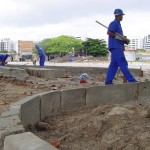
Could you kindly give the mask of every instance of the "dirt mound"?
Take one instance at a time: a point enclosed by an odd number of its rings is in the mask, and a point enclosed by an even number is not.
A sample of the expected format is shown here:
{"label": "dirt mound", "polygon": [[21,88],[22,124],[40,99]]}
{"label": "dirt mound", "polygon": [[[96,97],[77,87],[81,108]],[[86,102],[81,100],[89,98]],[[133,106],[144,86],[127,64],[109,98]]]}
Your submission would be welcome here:
{"label": "dirt mound", "polygon": [[[97,62],[102,61],[106,61],[109,59],[106,57],[102,57],[104,56],[98,57],[88,56],[84,57],[86,56],[79,56],[77,57],[73,57],[73,61],[78,62]],[[62,57],[57,56],[59,57],[55,57],[55,58],[50,60],[50,62],[61,63],[65,62],[69,62],[69,55],[66,55]]]}
{"label": "dirt mound", "polygon": [[30,131],[47,141],[51,143],[51,141],[59,141],[61,138],[59,149],[62,150],[109,150],[145,150],[150,148],[150,141],[149,143],[150,135],[150,122],[149,120],[150,116],[149,109],[141,104],[136,104],[128,105],[116,105],[112,106],[108,105],[100,106],[96,108],[84,108],[77,110],[65,112],[62,112],[62,114],[54,117],[50,117],[43,121],[49,124],[50,128],[44,131],[39,130],[35,127],[30,127]]}

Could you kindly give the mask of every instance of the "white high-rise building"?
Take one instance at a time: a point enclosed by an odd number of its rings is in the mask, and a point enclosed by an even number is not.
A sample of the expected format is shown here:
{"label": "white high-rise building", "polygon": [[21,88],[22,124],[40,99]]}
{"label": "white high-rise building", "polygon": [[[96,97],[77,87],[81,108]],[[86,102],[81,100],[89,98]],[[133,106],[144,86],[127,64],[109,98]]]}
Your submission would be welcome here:
{"label": "white high-rise building", "polygon": [[144,45],[143,46],[145,50],[150,50],[150,35],[148,35],[144,37],[143,41]]}
{"label": "white high-rise building", "polygon": [[130,45],[129,43],[128,47],[134,49],[135,50],[139,49],[143,49],[143,39],[139,37],[134,38],[130,39]]}
{"label": "white high-rise building", "polygon": [[14,42],[9,39],[11,38],[3,38],[5,39],[1,39],[0,44],[0,51],[3,50],[7,50],[5,51],[11,52],[16,49],[15,46]]}

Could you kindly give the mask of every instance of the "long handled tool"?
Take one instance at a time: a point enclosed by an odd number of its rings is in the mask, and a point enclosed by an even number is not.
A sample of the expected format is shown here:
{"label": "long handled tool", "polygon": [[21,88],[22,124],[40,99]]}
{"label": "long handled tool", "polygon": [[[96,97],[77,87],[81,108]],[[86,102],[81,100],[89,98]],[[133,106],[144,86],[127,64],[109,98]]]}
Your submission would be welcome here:
{"label": "long handled tool", "polygon": [[[117,34],[121,39],[125,41],[129,44],[130,40],[124,36],[116,32],[115,31],[116,36]],[[95,22],[99,24],[107,29],[108,29],[108,27],[96,20],[97,21]]]}

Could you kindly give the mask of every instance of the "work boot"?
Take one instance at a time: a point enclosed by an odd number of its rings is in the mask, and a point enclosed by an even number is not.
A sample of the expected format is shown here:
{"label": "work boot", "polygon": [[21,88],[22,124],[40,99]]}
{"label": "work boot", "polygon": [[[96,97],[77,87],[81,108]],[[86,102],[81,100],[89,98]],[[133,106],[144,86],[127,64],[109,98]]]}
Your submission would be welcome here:
{"label": "work boot", "polygon": [[105,82],[105,85],[110,85],[114,83],[111,82]]}

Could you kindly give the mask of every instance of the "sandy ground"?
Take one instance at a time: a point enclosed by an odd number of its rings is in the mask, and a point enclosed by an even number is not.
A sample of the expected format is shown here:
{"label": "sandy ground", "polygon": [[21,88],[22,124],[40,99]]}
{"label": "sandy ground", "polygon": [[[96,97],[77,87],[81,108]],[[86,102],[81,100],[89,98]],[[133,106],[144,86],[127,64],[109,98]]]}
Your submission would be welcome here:
{"label": "sandy ground", "polygon": [[56,78],[50,79],[52,80],[38,78],[30,76],[20,80],[15,78],[10,78],[0,77],[0,114],[7,109],[10,104],[19,100],[27,96],[29,96],[33,95],[37,93],[42,93],[42,92],[58,90],[65,89],[69,89],[79,87],[86,87],[104,84],[104,81],[103,83],[105,76],[103,74],[99,76],[91,75],[87,81],[87,83],[81,84],[80,81],[80,77],[79,79],[80,74],[75,74],[77,75],[67,75],[61,78]]}
{"label": "sandy ground", "polygon": [[100,106],[96,108],[82,108],[77,110],[66,112],[62,112],[62,114],[54,117],[50,117],[44,120],[37,125],[28,128],[28,131],[32,132],[36,135],[50,143],[55,145],[61,150],[150,150],[150,115],[149,108],[141,104],[135,104],[113,105],[106,105]]}
{"label": "sandy ground", "polygon": [[[84,108],[77,110],[67,112],[63,112],[58,116],[47,118],[37,125],[35,126],[30,126],[26,129],[32,132],[43,139],[51,143],[53,141],[57,141],[60,150],[125,150],[150,150],[150,121],[149,108],[143,105],[145,104],[133,103],[135,104],[114,105],[110,105],[100,106],[96,108]],[[42,79],[34,77],[28,77],[20,80],[13,78],[8,78],[0,77],[0,114],[7,109],[10,104],[23,98],[27,96],[33,95],[41,92],[58,90],[63,89],[68,89],[78,87],[87,87],[99,85],[104,85],[105,73],[97,76],[93,75],[89,75],[89,78],[86,83],[81,84],[79,79],[80,74],[74,74],[59,78],[55,78],[50,80],[46,79]],[[143,81],[150,80],[149,69],[145,66],[144,73],[144,77],[134,76],[139,80]],[[123,83],[122,74],[115,76],[114,84]]]}

